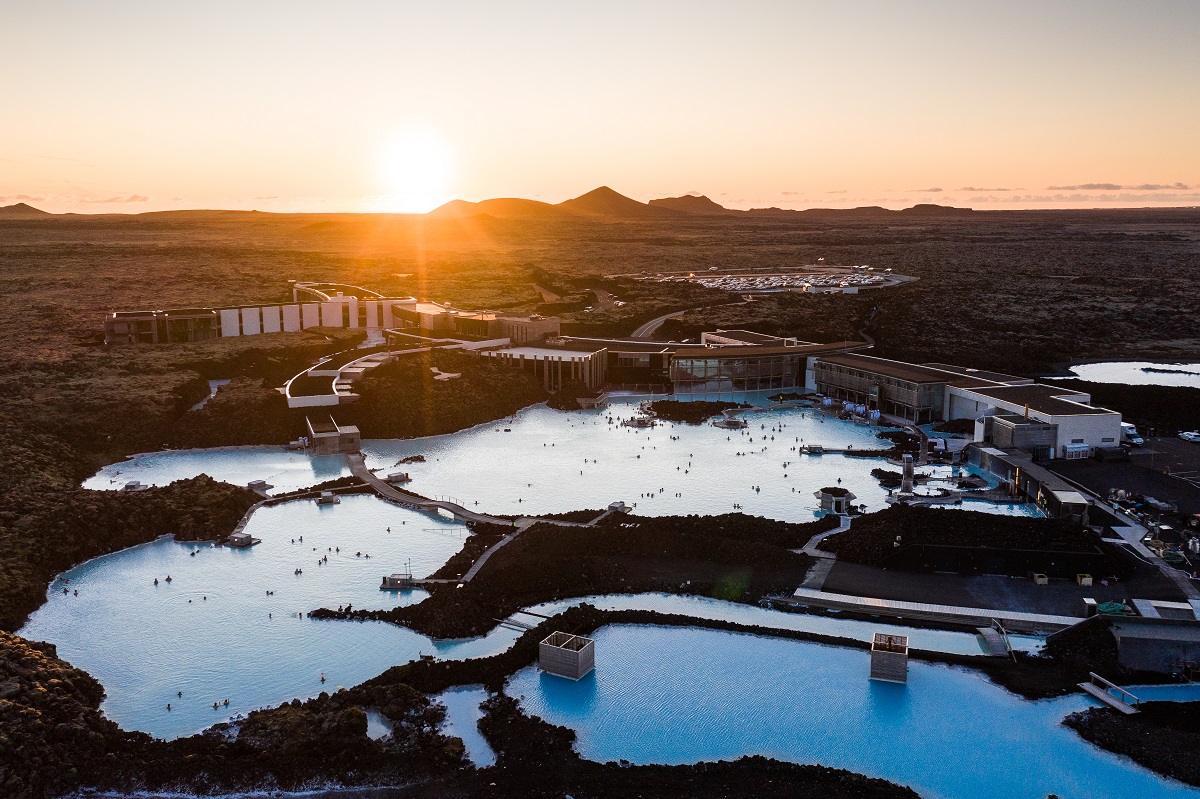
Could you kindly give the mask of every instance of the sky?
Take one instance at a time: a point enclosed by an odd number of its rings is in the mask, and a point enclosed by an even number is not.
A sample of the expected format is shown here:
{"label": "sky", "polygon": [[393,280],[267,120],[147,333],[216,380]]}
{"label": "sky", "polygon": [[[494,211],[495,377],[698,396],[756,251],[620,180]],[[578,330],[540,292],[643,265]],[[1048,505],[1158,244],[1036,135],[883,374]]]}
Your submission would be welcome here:
{"label": "sky", "polygon": [[700,192],[729,207],[903,207],[923,201],[985,209],[1200,205],[1200,1],[885,2],[560,2],[435,2],[369,1],[0,0],[0,205],[24,202],[55,212],[125,213],[178,208],[422,212],[453,198],[527,197],[557,203],[604,184],[638,200]]}

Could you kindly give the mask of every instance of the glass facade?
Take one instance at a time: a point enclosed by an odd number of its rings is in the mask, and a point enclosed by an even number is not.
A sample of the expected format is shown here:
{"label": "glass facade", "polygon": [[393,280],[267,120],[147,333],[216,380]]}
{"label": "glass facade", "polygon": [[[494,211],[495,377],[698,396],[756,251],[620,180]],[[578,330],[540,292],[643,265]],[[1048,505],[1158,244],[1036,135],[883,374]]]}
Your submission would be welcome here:
{"label": "glass facade", "polygon": [[733,392],[790,389],[804,385],[805,356],[797,353],[754,357],[677,357],[672,361],[670,375],[676,394],[716,395]]}

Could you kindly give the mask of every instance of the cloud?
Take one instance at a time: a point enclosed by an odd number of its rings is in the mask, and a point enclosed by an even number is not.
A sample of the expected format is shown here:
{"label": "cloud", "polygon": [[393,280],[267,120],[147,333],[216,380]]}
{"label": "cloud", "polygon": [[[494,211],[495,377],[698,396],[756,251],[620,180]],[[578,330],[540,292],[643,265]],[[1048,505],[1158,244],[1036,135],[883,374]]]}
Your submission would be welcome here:
{"label": "cloud", "polygon": [[0,202],[9,202],[13,201],[22,202],[39,202],[47,199],[43,196],[39,196],[23,194],[17,194],[15,195],[0,196]]}
{"label": "cloud", "polygon": [[944,191],[939,187],[930,187],[932,188],[918,189],[911,189],[907,191],[917,193],[936,193]]}
{"label": "cloud", "polygon": [[1044,203],[1048,202],[1063,203],[1096,202],[1107,203],[1116,202],[1131,203],[1143,203],[1148,202],[1193,204],[1200,200],[1200,191],[1181,192],[1136,193],[1132,192],[1110,193],[1112,190],[1105,189],[1106,193],[1098,194],[1077,193],[1048,195],[1044,194],[1015,195],[1003,198],[1004,202]]}
{"label": "cloud", "polygon": [[1013,189],[1005,188],[990,188],[968,187],[962,187],[958,190],[968,192],[1005,192],[1010,191]]}
{"label": "cloud", "polygon": [[1170,184],[1159,184],[1147,183],[1136,185],[1125,185],[1110,183],[1092,183],[1063,186],[1049,186],[1045,188],[1050,191],[1118,191],[1122,190],[1143,191],[1172,190],[1188,190],[1190,186],[1181,182]]}
{"label": "cloud", "polygon": [[257,196],[251,198],[254,200],[266,200],[277,199],[280,197],[277,195],[271,195],[267,196]]}
{"label": "cloud", "polygon": [[838,190],[832,190],[824,192],[827,194],[845,194],[849,190],[843,189]]}
{"label": "cloud", "polygon": [[780,194],[784,196],[796,196],[802,193],[795,191],[781,191]]}
{"label": "cloud", "polygon": [[95,204],[115,204],[138,203],[143,203],[149,200],[147,196],[135,194],[131,194],[123,197],[118,196],[102,199],[82,199],[82,203]]}

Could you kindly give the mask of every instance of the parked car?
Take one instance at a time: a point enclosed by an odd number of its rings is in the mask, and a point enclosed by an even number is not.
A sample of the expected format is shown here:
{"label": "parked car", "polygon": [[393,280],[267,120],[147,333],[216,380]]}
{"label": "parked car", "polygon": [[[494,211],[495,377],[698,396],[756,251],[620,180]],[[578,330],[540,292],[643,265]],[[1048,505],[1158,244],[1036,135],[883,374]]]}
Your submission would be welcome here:
{"label": "parked car", "polygon": [[1200,431],[1179,432],[1179,437],[1184,440],[1187,441],[1200,443]]}

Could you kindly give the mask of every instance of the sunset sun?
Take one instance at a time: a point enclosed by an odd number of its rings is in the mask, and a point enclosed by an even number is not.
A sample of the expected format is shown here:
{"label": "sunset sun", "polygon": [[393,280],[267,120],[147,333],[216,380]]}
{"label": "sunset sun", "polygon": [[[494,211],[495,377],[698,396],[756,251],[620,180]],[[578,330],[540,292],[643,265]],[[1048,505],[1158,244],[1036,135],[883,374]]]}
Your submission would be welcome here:
{"label": "sunset sun", "polygon": [[453,167],[452,152],[441,139],[429,134],[410,134],[393,140],[384,148],[378,159],[378,180],[383,193],[372,201],[373,210],[394,213],[425,213],[448,200]]}

